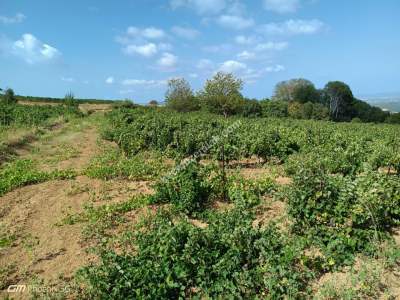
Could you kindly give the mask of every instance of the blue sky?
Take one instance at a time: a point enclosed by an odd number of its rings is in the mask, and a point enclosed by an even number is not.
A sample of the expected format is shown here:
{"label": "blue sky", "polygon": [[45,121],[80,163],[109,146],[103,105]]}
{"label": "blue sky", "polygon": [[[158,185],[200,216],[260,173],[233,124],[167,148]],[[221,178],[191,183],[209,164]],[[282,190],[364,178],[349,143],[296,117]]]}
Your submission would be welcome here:
{"label": "blue sky", "polygon": [[0,0],[0,87],[12,87],[18,94],[27,95],[61,97],[68,91],[73,91],[76,97],[118,99],[128,98],[143,104],[151,99],[162,100],[166,89],[166,81],[173,77],[186,77],[196,91],[218,70],[234,73],[245,81],[244,96],[262,98],[271,96],[276,83],[283,80],[300,77],[309,79],[319,87],[331,80],[342,80],[349,84],[357,96],[385,93],[400,94],[400,0],[335,0],[164,0],[130,0],[108,1],[103,0],[71,1],[37,0],[33,1],[11,0]]}

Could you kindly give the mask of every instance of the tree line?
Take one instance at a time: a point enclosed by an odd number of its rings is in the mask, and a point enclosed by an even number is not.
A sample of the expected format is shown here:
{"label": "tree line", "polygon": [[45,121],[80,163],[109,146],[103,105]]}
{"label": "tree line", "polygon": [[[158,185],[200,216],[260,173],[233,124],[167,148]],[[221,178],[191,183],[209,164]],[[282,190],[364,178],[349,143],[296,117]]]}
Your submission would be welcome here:
{"label": "tree line", "polygon": [[299,119],[310,119],[340,121],[367,122],[379,122],[400,123],[400,113],[392,114],[354,97],[350,87],[342,81],[332,81],[327,83],[323,89],[317,89],[311,81],[304,79],[293,79],[281,82],[276,85],[272,98],[259,100],[246,98],[242,95],[243,81],[230,73],[217,72],[212,79],[207,80],[202,90],[195,93],[186,79],[182,78],[174,78],[169,80],[165,99],[166,107],[181,112],[204,110],[226,116],[239,115],[250,117],[289,117]]}

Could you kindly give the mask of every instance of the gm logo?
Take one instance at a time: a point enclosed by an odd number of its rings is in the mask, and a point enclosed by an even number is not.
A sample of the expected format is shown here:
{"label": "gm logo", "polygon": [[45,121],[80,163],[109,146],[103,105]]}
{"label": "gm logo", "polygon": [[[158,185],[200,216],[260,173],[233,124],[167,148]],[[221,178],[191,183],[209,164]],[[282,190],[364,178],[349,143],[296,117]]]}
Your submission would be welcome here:
{"label": "gm logo", "polygon": [[10,285],[7,290],[8,293],[14,293],[25,292],[26,288],[26,285]]}

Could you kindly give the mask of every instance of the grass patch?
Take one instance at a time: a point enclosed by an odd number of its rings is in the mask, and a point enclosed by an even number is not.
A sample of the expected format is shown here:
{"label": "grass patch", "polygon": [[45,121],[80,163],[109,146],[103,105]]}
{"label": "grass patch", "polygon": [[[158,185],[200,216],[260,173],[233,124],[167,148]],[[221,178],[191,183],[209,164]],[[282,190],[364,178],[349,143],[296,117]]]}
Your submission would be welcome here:
{"label": "grass patch", "polygon": [[106,148],[101,155],[93,159],[85,171],[86,175],[91,178],[96,178],[106,180],[116,178],[122,178],[136,180],[148,180],[156,178],[166,170],[166,167],[161,156],[153,153],[142,153],[130,158],[126,157],[118,150],[111,148]]}
{"label": "grass patch", "polygon": [[32,160],[17,160],[10,163],[5,164],[0,171],[0,197],[6,193],[11,191],[16,188],[32,184],[36,184],[50,180],[54,180],[58,179],[62,180],[67,179],[73,179],[78,175],[72,170],[57,170],[50,172],[45,172],[37,170]]}

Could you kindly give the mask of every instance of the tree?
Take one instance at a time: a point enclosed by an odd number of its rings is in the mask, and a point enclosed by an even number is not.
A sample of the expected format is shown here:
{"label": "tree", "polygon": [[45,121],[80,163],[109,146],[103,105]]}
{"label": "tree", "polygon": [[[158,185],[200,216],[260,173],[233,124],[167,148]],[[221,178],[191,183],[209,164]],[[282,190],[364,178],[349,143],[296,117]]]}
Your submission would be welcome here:
{"label": "tree", "polygon": [[255,99],[244,99],[242,108],[241,109],[241,114],[245,117],[257,117],[261,116],[262,110],[260,103]]}
{"label": "tree", "polygon": [[168,88],[165,96],[166,100],[166,106],[177,111],[184,112],[193,111],[199,109],[199,103],[194,95],[189,83],[183,78],[173,78],[168,81]]}
{"label": "tree", "polygon": [[359,118],[364,122],[384,122],[387,117],[389,116],[389,112],[385,112],[380,108],[372,106],[369,104],[361,100],[355,99],[354,99],[352,107],[353,108],[354,116]]}
{"label": "tree", "polygon": [[276,100],[291,102],[295,101],[300,103],[313,102],[311,103],[320,102],[320,94],[311,81],[304,79],[293,79],[286,81],[281,82],[276,85],[274,94],[273,99]]}
{"label": "tree", "polygon": [[64,100],[64,104],[68,107],[74,108],[78,108],[79,104],[77,100],[75,98],[73,93],[71,92],[69,92],[65,95]]}
{"label": "tree", "polygon": [[150,100],[148,104],[148,106],[153,107],[157,107],[159,104],[157,100]]}
{"label": "tree", "polygon": [[391,114],[387,117],[385,122],[392,124],[400,124],[400,113],[393,113]]}
{"label": "tree", "polygon": [[14,92],[11,88],[7,88],[4,92],[3,97],[2,95],[1,102],[2,102],[9,105],[11,104],[15,104],[17,103],[17,99]]}
{"label": "tree", "polygon": [[200,94],[202,101],[205,106],[209,111],[217,113],[222,114],[226,117],[233,114],[237,113],[243,105],[244,101],[243,97],[240,91],[243,87],[243,82],[241,79],[237,78],[231,73],[218,72],[212,79],[207,80],[204,89]]}
{"label": "tree", "polygon": [[288,103],[284,101],[264,99],[260,101],[260,103],[262,111],[262,116],[265,117],[287,117],[288,115]]}
{"label": "tree", "polygon": [[327,83],[324,89],[324,92],[329,101],[329,105],[330,115],[333,120],[338,121],[347,121],[351,120],[354,115],[354,111],[352,108],[354,101],[354,97],[350,88],[347,84],[339,81],[333,81]]}

